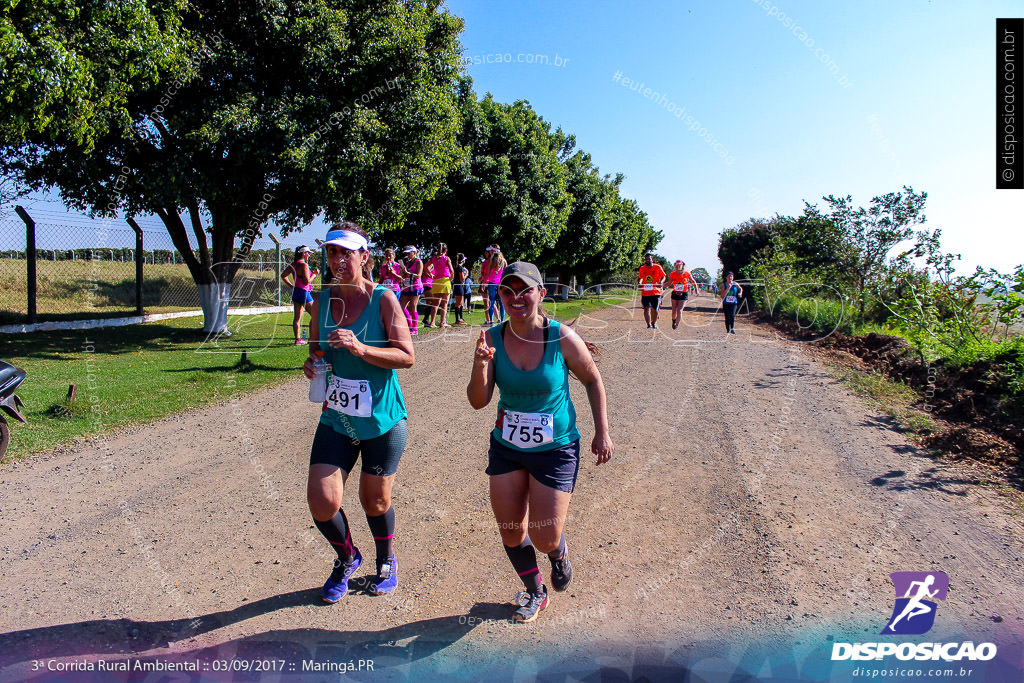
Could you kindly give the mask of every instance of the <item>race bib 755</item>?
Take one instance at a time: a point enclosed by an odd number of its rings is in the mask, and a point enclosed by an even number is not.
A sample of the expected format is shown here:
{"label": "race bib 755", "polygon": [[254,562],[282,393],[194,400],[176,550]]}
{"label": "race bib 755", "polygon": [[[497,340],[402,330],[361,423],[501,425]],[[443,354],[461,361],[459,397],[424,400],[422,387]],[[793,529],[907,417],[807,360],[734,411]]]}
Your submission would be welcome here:
{"label": "race bib 755", "polygon": [[553,415],[540,413],[524,413],[513,411],[505,411],[501,426],[501,431],[503,440],[520,448],[534,448],[553,441]]}

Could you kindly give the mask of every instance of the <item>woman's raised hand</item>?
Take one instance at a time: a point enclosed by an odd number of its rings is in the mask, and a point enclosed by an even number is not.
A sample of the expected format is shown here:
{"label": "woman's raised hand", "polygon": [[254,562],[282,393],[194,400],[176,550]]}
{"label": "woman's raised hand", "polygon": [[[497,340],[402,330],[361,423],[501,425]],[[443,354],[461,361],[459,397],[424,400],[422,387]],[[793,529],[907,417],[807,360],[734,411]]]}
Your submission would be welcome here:
{"label": "woman's raised hand", "polygon": [[496,349],[487,345],[485,334],[485,330],[481,330],[479,339],[476,348],[474,358],[475,362],[485,364],[493,358]]}

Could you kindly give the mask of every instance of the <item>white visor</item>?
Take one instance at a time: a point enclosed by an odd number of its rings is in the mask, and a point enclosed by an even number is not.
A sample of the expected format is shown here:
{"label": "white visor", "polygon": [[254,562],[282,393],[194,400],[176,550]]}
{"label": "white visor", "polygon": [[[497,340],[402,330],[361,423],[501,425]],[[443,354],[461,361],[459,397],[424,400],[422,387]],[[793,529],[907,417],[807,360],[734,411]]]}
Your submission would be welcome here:
{"label": "white visor", "polygon": [[332,230],[328,232],[322,246],[334,245],[351,250],[368,250],[368,243],[365,237],[356,233],[346,230],[340,229],[338,230]]}

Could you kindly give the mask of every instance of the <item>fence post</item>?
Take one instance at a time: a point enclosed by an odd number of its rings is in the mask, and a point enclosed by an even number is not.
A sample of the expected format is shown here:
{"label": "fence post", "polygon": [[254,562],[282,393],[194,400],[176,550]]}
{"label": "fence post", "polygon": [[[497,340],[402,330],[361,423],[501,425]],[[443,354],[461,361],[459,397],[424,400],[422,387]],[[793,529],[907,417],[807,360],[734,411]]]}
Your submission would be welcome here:
{"label": "fence post", "polygon": [[28,324],[37,323],[37,287],[36,254],[35,223],[23,207],[18,205],[15,210],[26,226],[27,286],[27,302]]}
{"label": "fence post", "polygon": [[281,243],[277,237],[270,232],[269,236],[275,245],[275,267],[274,267],[276,287],[276,305],[281,307]]}
{"label": "fence post", "polygon": [[136,233],[136,254],[143,254],[143,259],[135,258],[136,272],[136,311],[137,315],[143,315],[143,296],[142,292],[144,256],[143,247],[143,232],[137,222],[131,217],[125,219]]}

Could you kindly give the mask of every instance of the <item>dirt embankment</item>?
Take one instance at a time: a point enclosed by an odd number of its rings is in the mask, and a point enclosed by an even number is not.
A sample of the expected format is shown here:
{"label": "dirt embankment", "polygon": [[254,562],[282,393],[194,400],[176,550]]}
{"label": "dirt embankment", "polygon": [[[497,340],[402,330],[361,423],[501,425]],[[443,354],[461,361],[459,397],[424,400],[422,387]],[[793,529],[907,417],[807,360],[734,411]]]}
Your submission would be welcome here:
{"label": "dirt embankment", "polygon": [[982,361],[962,368],[951,367],[941,362],[932,363],[922,362],[919,355],[903,337],[873,333],[857,336],[834,332],[822,339],[815,339],[818,335],[799,328],[792,321],[762,319],[796,340],[813,342],[816,347],[830,351],[839,351],[857,357],[862,368],[880,372],[913,388],[920,397],[916,407],[936,418],[937,429],[921,435],[921,444],[956,458],[969,458],[996,466],[1019,487],[1024,483],[1024,411],[1021,402],[1006,397],[1005,386],[1009,380],[1007,364],[997,360]]}

